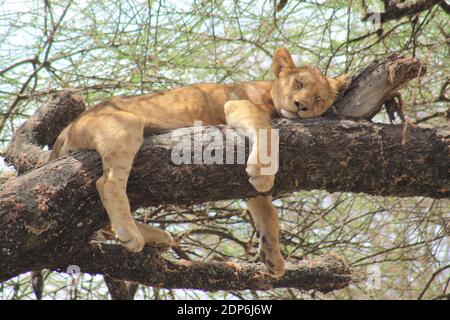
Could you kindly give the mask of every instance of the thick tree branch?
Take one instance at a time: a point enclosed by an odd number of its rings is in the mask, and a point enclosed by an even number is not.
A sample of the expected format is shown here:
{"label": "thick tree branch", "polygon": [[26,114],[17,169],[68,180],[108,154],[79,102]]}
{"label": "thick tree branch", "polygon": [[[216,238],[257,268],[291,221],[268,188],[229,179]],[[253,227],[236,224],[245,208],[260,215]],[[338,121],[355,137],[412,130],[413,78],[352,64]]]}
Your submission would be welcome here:
{"label": "thick tree branch", "polygon": [[340,98],[335,104],[334,109],[341,116],[345,118],[360,119],[371,119],[380,111],[385,101],[392,97],[397,91],[409,81],[419,76],[423,75],[426,71],[426,66],[417,59],[405,57],[397,54],[393,54],[385,58],[375,61],[352,77],[352,81],[350,85]]}
{"label": "thick tree branch", "polygon": [[42,151],[42,146],[49,145],[50,147],[55,139],[62,129],[84,111],[85,106],[80,96],[69,91],[65,91],[59,94],[55,94],[29,119],[15,132],[11,142],[5,151],[5,161],[14,165],[18,173],[21,174],[45,163],[48,157],[48,152]]}
{"label": "thick tree branch", "polygon": [[[342,288],[348,285],[353,278],[349,267],[344,264],[339,258],[329,255],[320,256],[315,259],[302,261],[295,265],[288,265],[285,275],[279,279],[274,279],[267,274],[264,265],[255,263],[239,264],[228,262],[193,262],[185,260],[173,261],[162,258],[159,252],[155,249],[146,247],[141,254],[134,254],[127,251],[121,245],[104,245],[100,247],[96,245],[90,245],[73,259],[65,262],[78,265],[82,272],[107,275],[111,277],[139,282],[145,285],[163,288],[177,288],[211,290],[266,290],[274,288],[289,287],[304,290],[317,290],[326,292]],[[60,266],[65,271],[66,263]],[[52,269],[58,269],[57,265]]]}
{"label": "thick tree branch", "polygon": [[405,2],[397,0],[390,0],[385,8],[385,12],[366,12],[366,13],[362,20],[365,21],[375,14],[380,14],[380,22],[383,23],[392,20],[397,20],[402,18],[406,16],[412,16],[429,9],[436,5],[440,3],[441,7],[445,10],[445,6],[446,4],[444,0],[423,0],[409,1]]}
{"label": "thick tree branch", "polygon": [[[279,194],[301,190],[324,189],[330,191],[366,192],[370,194],[408,196],[420,195],[438,198],[448,197],[450,193],[449,179],[448,132],[409,126],[396,126],[353,122],[346,120],[333,120],[319,119],[304,121],[293,121],[278,119],[273,124],[280,129],[280,170],[273,192]],[[148,274],[137,279],[127,275],[134,259],[150,259],[148,250],[141,255],[129,255],[129,264],[120,263],[120,274],[106,268],[114,259],[103,259],[98,251],[86,252],[91,235],[107,223],[107,217],[97,194],[95,183],[102,173],[101,161],[95,152],[77,152],[40,167],[0,185],[0,255],[0,282],[25,271],[66,266],[69,261],[87,261],[82,269],[108,274],[113,277],[150,284]],[[171,152],[175,143],[170,132],[146,138],[134,164],[127,190],[133,209],[165,203],[180,204],[193,204],[209,201],[249,197],[257,194],[248,181],[244,165],[175,165],[171,160]],[[375,62],[367,68],[373,71],[354,78],[349,90],[353,90],[353,101],[347,93],[343,97],[349,105],[358,105],[362,96],[356,90],[364,79],[371,78],[376,82],[372,90],[379,91],[380,97],[370,100],[371,108],[356,117],[369,117],[398,88],[421,70],[419,62],[397,56]],[[15,135],[28,137],[21,141],[16,137],[6,153],[7,159],[23,172],[35,167],[45,157],[44,150],[21,148],[20,143],[51,144],[59,130],[52,130],[45,139],[37,139],[36,124],[46,117],[48,122],[64,125],[72,119],[64,112],[55,113],[52,108],[60,108],[65,102],[54,104],[50,100],[48,111],[44,109],[20,128]],[[205,133],[205,128],[199,132],[193,132],[191,127],[182,132],[177,132],[177,136],[189,138]],[[396,77],[397,81],[375,81],[379,78],[386,80],[403,67],[408,77]],[[88,264],[95,252],[97,261],[105,262],[104,266]],[[65,92],[66,101],[77,104],[78,98]],[[51,120],[51,114],[63,115],[57,121]],[[83,107],[75,107],[72,116],[80,112]],[[244,144],[244,140],[236,134],[238,145]],[[119,250],[106,245],[105,250]],[[337,111],[342,110],[338,101]],[[286,282],[285,286],[294,285]]]}
{"label": "thick tree branch", "polygon": [[[279,120],[281,144],[280,172],[274,190],[274,194],[287,193],[302,189],[320,189],[348,191],[385,195],[424,195],[439,198],[450,196],[448,143],[443,140],[435,130],[410,127],[371,124],[319,119],[299,122]],[[69,256],[79,250],[79,245],[87,242],[92,233],[107,224],[107,218],[96,191],[95,182],[102,174],[101,161],[95,152],[79,152],[48,164],[5,183],[0,188],[0,241],[0,275],[8,277],[32,269],[43,268],[62,255]],[[185,204],[253,196],[256,192],[248,182],[244,165],[173,165],[170,159],[172,142],[168,133],[147,139],[136,159],[128,188],[128,193],[133,208],[142,207],[164,203]]]}

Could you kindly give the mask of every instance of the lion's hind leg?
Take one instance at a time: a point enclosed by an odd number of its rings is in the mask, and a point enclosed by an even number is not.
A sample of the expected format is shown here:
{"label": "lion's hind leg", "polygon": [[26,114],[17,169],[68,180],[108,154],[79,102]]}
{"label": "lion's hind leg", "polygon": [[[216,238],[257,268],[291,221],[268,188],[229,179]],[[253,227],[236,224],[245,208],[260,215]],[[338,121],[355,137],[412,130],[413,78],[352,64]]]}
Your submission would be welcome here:
{"label": "lion's hind leg", "polygon": [[[145,243],[145,239],[139,230],[130,212],[130,207],[126,191],[127,182],[132,166],[135,155],[139,149],[143,139],[143,133],[144,125],[143,121],[140,117],[127,112],[119,111],[99,115],[94,126],[84,126],[80,124],[79,128],[74,128],[80,130],[85,129],[84,134],[92,138],[93,148],[100,154],[103,164],[103,174],[101,178],[97,180],[96,185],[102,202],[108,214],[111,223],[111,227],[115,234],[117,239],[122,242],[127,249],[133,252],[137,252],[141,251]],[[86,125],[90,122],[86,120]]]}

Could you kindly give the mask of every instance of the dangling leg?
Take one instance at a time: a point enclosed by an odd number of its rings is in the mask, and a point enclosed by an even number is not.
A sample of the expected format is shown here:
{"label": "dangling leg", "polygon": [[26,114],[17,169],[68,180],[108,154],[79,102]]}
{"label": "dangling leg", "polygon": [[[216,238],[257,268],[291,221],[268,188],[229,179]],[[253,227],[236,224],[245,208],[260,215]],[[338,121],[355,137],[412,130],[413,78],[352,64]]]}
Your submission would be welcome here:
{"label": "dangling leg", "polygon": [[118,113],[102,115],[102,128],[96,131],[95,139],[97,152],[100,154],[103,162],[103,176],[97,180],[96,185],[102,202],[109,216],[112,230],[115,234],[117,239],[123,243],[128,250],[135,252],[141,251],[144,245],[144,238],[139,231],[130,211],[130,207],[126,191],[127,182],[134,158],[142,142],[143,136],[143,124],[141,119],[134,115],[124,112],[116,112]]}
{"label": "dangling leg", "polygon": [[[271,129],[269,118],[268,114],[249,101],[245,100],[230,101],[225,104],[224,108],[227,124],[247,130],[250,134],[253,144],[247,163],[246,171],[250,177],[250,181],[257,191],[266,192],[270,190],[273,186],[276,173],[278,169],[278,136],[276,131]],[[271,202],[271,198],[260,196],[248,200],[247,205],[260,236],[260,255],[270,274],[275,277],[281,277],[284,273],[284,261],[281,255],[279,245],[279,227],[277,213]]]}
{"label": "dangling leg", "polygon": [[278,135],[276,131],[271,128],[268,114],[249,101],[245,100],[239,100],[235,101],[229,101],[225,104],[224,108],[227,124],[239,128],[245,129],[253,143],[247,163],[246,173],[250,176],[249,182],[260,192],[268,192],[273,186],[276,172],[278,171]]}
{"label": "dangling leg", "polygon": [[255,224],[256,229],[259,235],[259,251],[262,262],[265,264],[270,274],[274,277],[280,277],[284,275],[285,267],[283,258],[280,251],[279,238],[279,223],[276,210],[271,201],[271,197],[259,196],[257,197],[248,199],[247,203],[247,207],[250,212]]}
{"label": "dangling leg", "polygon": [[81,130],[86,129],[91,131],[96,149],[103,161],[103,175],[96,184],[101,200],[109,216],[112,230],[115,234],[116,238],[122,242],[128,250],[135,252],[141,251],[145,243],[165,247],[170,247],[172,239],[169,233],[155,227],[135,222],[131,214],[129,202],[126,193],[127,182],[134,158],[142,142],[144,125],[141,118],[130,113],[120,111],[101,115],[102,119],[93,130],[82,123],[74,130]]}

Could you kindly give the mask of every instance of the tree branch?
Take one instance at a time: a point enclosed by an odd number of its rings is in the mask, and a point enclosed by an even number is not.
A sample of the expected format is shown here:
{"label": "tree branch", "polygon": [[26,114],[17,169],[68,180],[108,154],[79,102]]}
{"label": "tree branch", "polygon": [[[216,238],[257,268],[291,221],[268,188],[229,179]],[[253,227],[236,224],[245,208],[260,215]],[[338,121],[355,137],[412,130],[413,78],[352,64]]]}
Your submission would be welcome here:
{"label": "tree branch", "polygon": [[371,119],[380,111],[385,101],[389,100],[398,90],[411,80],[426,73],[426,65],[422,63],[416,58],[405,57],[398,54],[393,54],[385,58],[373,62],[368,66],[352,77],[351,83],[347,89],[335,104],[334,109],[339,115],[345,118],[360,119]]}
{"label": "tree branch", "polygon": [[9,144],[4,153],[6,162],[14,165],[18,173],[21,174],[46,163],[48,156],[48,152],[43,151],[42,147],[46,145],[51,146],[54,141],[63,128],[72,121],[85,110],[85,106],[83,102],[82,97],[69,91],[64,91],[58,94],[53,94],[45,104],[31,118],[24,122],[20,128],[16,130],[10,144]]}
{"label": "tree branch", "polygon": [[[148,259],[157,259],[149,248],[139,255],[128,254],[122,247],[103,246],[100,251],[88,244],[92,234],[107,224],[108,220],[96,191],[95,182],[102,174],[101,161],[95,152],[80,151],[47,164],[0,185],[0,282],[28,270],[47,268],[62,268],[71,262],[80,265],[85,272],[103,273],[113,277],[148,284],[157,282],[145,267]],[[446,197],[450,196],[448,151],[449,145],[448,132],[409,126],[361,123],[345,120],[314,119],[297,121],[278,119],[273,123],[280,131],[280,171],[273,191],[275,195],[301,190],[324,189],[330,191],[364,192],[379,195]],[[250,197],[257,194],[248,181],[244,165],[173,165],[170,152],[176,143],[169,132],[146,138],[135,160],[127,191],[133,209],[166,203],[177,204],[193,204],[210,201]],[[51,144],[61,128],[83,110],[80,100],[68,92],[50,99],[48,104],[18,130],[6,153],[8,161],[24,172],[40,164],[48,152],[40,150],[34,144]],[[364,87],[358,82],[373,80],[372,90],[377,91],[380,97],[368,100],[371,106],[356,117],[365,118],[373,114],[394,91],[423,69],[419,61],[396,56],[378,61],[371,65],[352,81],[348,91],[352,91],[353,100],[348,92],[342,96],[347,103],[337,102],[337,113],[347,106],[360,105],[361,93],[355,89]],[[176,134],[191,140],[194,135],[203,135],[208,128],[195,132],[190,127]],[[248,273],[249,287],[259,271],[250,264],[240,268]],[[199,270],[222,270],[223,264],[194,265]],[[277,285],[307,288],[305,278],[302,285],[284,281],[289,273]],[[46,122],[53,125],[43,139],[39,138]],[[246,142],[235,132],[237,142],[235,149]],[[177,283],[164,280],[167,286],[177,287]],[[174,270],[182,267],[164,262]],[[219,277],[216,281],[227,288],[226,283]],[[319,289],[332,290],[323,283]],[[397,77],[397,71],[410,76]],[[27,143],[32,145],[30,149],[20,145]],[[118,269],[112,270],[110,265],[116,263]],[[180,286],[189,287],[185,282],[179,282]],[[394,81],[386,81],[395,73]],[[160,279],[169,279],[159,272]],[[206,281],[201,288],[207,288]],[[221,133],[226,129],[220,126]]]}
{"label": "tree branch", "polygon": [[445,11],[443,12],[446,12],[446,14],[450,15],[450,4],[449,4],[444,0],[442,0],[440,3],[441,8]]}
{"label": "tree branch", "polygon": [[[134,282],[125,281],[117,279],[107,275],[111,271],[105,271],[104,274],[104,281],[107,286],[111,296],[112,300],[133,300],[135,294],[138,287],[138,284]],[[146,266],[140,266],[145,269],[146,269]],[[94,272],[89,272],[92,273]]]}
{"label": "tree branch", "polygon": [[[154,248],[146,247],[141,254],[132,254],[119,245],[91,245],[66,263],[78,265],[82,272],[107,275],[111,277],[138,282],[148,286],[154,286],[162,288],[176,288],[210,290],[267,290],[275,288],[289,287],[304,290],[316,290],[327,292],[347,286],[353,278],[349,267],[337,257],[330,255],[324,255],[312,260],[301,261],[295,265],[288,264],[285,275],[280,279],[274,279],[266,273],[264,265],[260,263],[253,263],[239,264],[228,262],[193,262],[185,260],[172,261],[162,258],[159,251]],[[64,264],[59,266],[63,271],[68,265]],[[54,266],[53,270],[58,270],[58,266]]]}
{"label": "tree branch", "polygon": [[417,0],[414,2],[409,1],[407,2],[393,1],[391,0],[385,8],[385,12],[374,12],[368,11],[365,15],[362,20],[365,21],[375,14],[380,14],[380,22],[382,23],[393,20],[397,20],[402,18],[406,16],[412,16],[429,9],[436,5],[440,3],[441,7],[445,10],[445,0]]}

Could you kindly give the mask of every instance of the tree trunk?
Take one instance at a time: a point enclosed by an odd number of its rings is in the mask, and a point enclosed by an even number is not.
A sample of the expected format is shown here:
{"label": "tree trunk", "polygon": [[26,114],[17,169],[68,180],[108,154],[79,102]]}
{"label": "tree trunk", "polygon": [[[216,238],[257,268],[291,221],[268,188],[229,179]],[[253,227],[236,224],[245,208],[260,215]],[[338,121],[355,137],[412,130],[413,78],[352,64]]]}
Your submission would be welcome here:
{"label": "tree trunk", "polygon": [[[42,165],[49,151],[42,151],[37,145],[51,144],[59,131],[83,109],[81,99],[67,91],[52,99],[17,131],[5,155],[7,160],[15,165],[21,173],[43,165],[0,186],[0,282],[29,270],[65,268],[68,264],[78,264],[85,272],[102,273],[116,278],[153,285],[157,283],[167,287],[214,289],[243,289],[279,286],[320,289],[326,291],[339,288],[349,283],[349,269],[335,258],[322,257],[337,268],[323,268],[322,282],[313,279],[315,261],[308,261],[291,269],[297,276],[291,278],[289,272],[277,282],[267,279],[260,284],[254,284],[262,266],[239,266],[245,274],[238,273],[238,279],[248,279],[240,283],[224,276],[231,265],[202,263],[180,264],[164,260],[150,248],[134,256],[115,246],[103,245],[101,251],[90,245],[89,241],[93,233],[107,224],[108,220],[97,193],[95,182],[102,174],[101,160],[95,152],[81,151]],[[272,194],[277,195],[302,190],[324,189],[330,191],[364,192],[376,195],[448,197],[450,193],[449,176],[450,169],[448,131],[421,128],[410,125],[389,125],[329,119],[295,120],[278,119],[273,122],[280,135],[280,168]],[[190,141],[203,135],[212,128],[193,129],[187,128],[146,138],[134,162],[127,191],[133,209],[161,204],[195,204],[210,201],[252,197],[258,194],[249,183],[244,164],[233,165],[217,164],[174,165],[171,154],[177,142],[170,138],[175,134]],[[373,63],[352,80],[348,91],[336,105],[337,113],[341,115],[359,105],[365,94],[361,83],[374,82],[373,88],[380,96],[368,100],[368,107],[354,118],[369,118],[379,110],[385,99],[390,97],[402,85],[425,69],[418,60],[392,56]],[[245,144],[245,139],[232,130],[228,130],[237,140],[234,150]],[[204,148],[224,141],[205,138]],[[161,264],[166,268],[164,272],[147,269],[147,264],[156,268]],[[341,282],[333,280],[335,276],[343,277]],[[221,133],[226,131],[225,126],[218,126]],[[184,277],[175,277],[178,271]]]}

